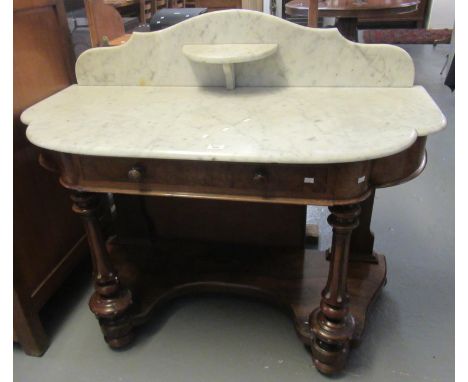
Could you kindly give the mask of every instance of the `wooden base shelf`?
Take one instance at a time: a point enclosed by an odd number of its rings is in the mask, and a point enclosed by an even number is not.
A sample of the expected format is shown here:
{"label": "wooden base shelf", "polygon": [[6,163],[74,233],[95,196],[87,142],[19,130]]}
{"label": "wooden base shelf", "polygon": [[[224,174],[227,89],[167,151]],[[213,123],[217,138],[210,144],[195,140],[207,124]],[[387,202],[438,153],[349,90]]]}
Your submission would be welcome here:
{"label": "wooden base shelf", "polygon": [[[107,243],[111,259],[118,272],[121,284],[131,290],[133,297],[133,306],[130,314],[132,326],[142,325],[154,313],[167,302],[177,297],[192,294],[219,292],[256,297],[275,304],[291,313],[299,338],[308,346],[311,341],[311,332],[309,328],[309,314],[320,305],[321,291],[326,283],[329,265],[324,252],[304,249],[227,246],[223,244],[173,241],[165,241],[153,246],[147,243],[123,243],[114,238]],[[368,309],[386,282],[386,264],[384,256],[378,255],[378,264],[354,262],[349,264],[348,289],[350,297],[350,311],[355,320],[353,339],[354,344],[359,340],[364,329]]]}

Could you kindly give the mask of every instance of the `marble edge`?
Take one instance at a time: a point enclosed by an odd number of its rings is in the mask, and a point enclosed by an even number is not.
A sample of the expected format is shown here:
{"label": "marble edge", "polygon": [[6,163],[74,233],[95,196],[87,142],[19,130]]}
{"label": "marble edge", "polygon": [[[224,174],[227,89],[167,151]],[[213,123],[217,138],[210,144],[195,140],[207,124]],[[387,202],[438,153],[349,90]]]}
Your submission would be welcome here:
{"label": "marble edge", "polygon": [[33,116],[30,114],[33,114],[35,109],[39,107],[43,104],[58,96],[59,96],[65,92],[72,91],[70,90],[77,87],[81,87],[77,84],[73,84],[64,88],[32,105],[23,110],[20,115],[20,121],[24,124],[28,126],[33,122],[32,119]]}
{"label": "marble edge", "polygon": [[31,143],[40,148],[60,153],[76,155],[104,157],[147,159],[172,160],[186,160],[216,162],[253,163],[272,164],[311,165],[320,164],[349,163],[379,159],[400,153],[408,148],[419,138],[415,129],[408,135],[408,141],[404,144],[395,145],[378,154],[358,155],[343,157],[337,155],[333,157],[327,157],[327,160],[317,159],[312,160],[309,158],[301,157],[285,160],[273,160],[268,156],[260,157],[257,155],[245,155],[239,156],[217,153],[216,155],[190,152],[168,152],[157,155],[153,155],[144,151],[140,151],[123,150],[117,154],[108,150],[95,149],[84,153],[72,148],[66,150],[62,147],[47,144],[35,139],[35,137],[26,131],[26,136]]}
{"label": "marble edge", "polygon": [[418,136],[424,137],[422,136],[427,136],[440,131],[444,130],[447,126],[447,121],[446,117],[440,108],[425,88],[424,86],[420,85],[414,85],[413,88],[416,88],[423,92],[424,94],[428,99],[428,100],[439,113],[441,117],[441,122],[439,126],[435,126],[432,128],[427,128],[427,131],[421,133],[417,130]]}
{"label": "marble edge", "polygon": [[377,154],[371,154],[367,153],[362,155],[355,154],[342,157],[339,154],[332,157],[328,156],[326,160],[322,160],[315,158],[312,160],[306,157],[290,158],[284,161],[272,161],[269,154],[263,156],[242,154],[240,158],[232,153],[224,155],[218,152],[214,157],[213,153],[205,153],[163,152],[156,156],[149,151],[142,151],[136,152],[131,149],[123,150],[117,155],[111,152],[108,148],[98,147],[91,150],[85,154],[73,148],[68,148],[60,147],[38,139],[34,133],[34,129],[30,128],[34,126],[34,115],[36,110],[43,104],[59,96],[63,93],[72,91],[81,85],[74,84],[48,97],[23,111],[20,116],[20,120],[28,126],[26,133],[27,138],[33,144],[44,149],[78,155],[105,156],[142,158],[165,159],[191,160],[240,162],[247,163],[267,163],[300,164],[311,164],[342,163],[377,159],[398,153],[406,149],[416,140],[418,136],[426,136],[442,130],[446,127],[447,123],[446,118],[438,106],[424,87],[419,85],[414,86],[432,105],[439,114],[440,118],[438,122],[421,132],[415,129],[408,132],[408,141],[402,143],[403,140],[396,144],[391,146]]}
{"label": "marble edge", "polygon": [[[68,92],[77,87],[82,87],[86,88],[91,87],[126,87],[121,85],[85,85],[73,84],[55,93],[33,105],[30,106],[23,111],[20,115],[21,122],[28,126],[33,122],[32,118],[35,110],[43,104],[65,92]],[[445,129],[447,125],[447,121],[445,116],[435,101],[423,86],[419,85],[413,85],[411,88],[420,90],[435,109],[439,112],[441,121],[440,125],[435,125],[426,129],[426,131],[422,132],[415,130],[418,136],[427,136]],[[172,88],[174,87],[160,86],[155,86],[153,87],[168,88]],[[359,87],[354,87],[351,89],[359,89]],[[383,88],[375,88],[378,89],[388,89],[385,87]],[[397,88],[387,88],[390,89],[399,89]],[[325,87],[316,87],[320,89]],[[129,86],[132,87],[140,87],[138,86]],[[409,88],[400,88],[403,89],[411,89]],[[373,89],[372,88],[365,88],[367,89]],[[185,86],[191,88],[193,87]]]}

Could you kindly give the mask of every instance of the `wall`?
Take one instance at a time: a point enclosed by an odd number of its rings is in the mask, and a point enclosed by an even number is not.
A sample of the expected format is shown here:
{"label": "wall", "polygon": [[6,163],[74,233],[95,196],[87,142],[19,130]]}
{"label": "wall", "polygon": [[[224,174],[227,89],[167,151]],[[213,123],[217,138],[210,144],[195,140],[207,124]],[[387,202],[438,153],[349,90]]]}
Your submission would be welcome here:
{"label": "wall", "polygon": [[429,15],[428,28],[433,29],[450,28],[454,28],[455,16],[455,0],[432,0],[432,4],[430,6],[430,11]]}

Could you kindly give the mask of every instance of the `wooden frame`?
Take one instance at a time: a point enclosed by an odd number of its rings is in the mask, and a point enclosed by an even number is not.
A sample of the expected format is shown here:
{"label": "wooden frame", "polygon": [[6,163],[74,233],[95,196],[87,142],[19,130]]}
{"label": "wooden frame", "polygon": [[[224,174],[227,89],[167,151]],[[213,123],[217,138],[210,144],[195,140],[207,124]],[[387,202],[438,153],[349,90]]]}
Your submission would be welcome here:
{"label": "wooden frame", "polygon": [[[90,308],[99,320],[106,341],[113,349],[127,346],[134,337],[133,328],[147,320],[153,310],[172,298],[185,293],[221,290],[261,297],[279,304],[292,313],[299,337],[311,347],[313,361],[320,371],[329,375],[344,368],[351,342],[359,339],[365,326],[367,310],[386,282],[385,258],[373,252],[373,237],[370,226],[375,188],[394,185],[413,178],[423,170],[426,162],[425,137],[420,137],[412,146],[400,153],[383,158],[353,163],[317,165],[273,165],[220,162],[170,160],[137,160],[129,158],[95,157],[44,151],[41,162],[45,167],[59,173],[61,184],[72,191],[73,210],[82,217],[93,257],[95,284],[95,291],[90,300]],[[331,215],[328,220],[333,228],[333,241],[327,256],[329,260],[328,280],[322,294],[319,308],[313,309],[319,302],[311,290],[316,290],[326,274],[325,254],[312,254],[299,247],[254,249],[229,245],[221,247],[193,242],[156,240],[150,238],[143,244],[120,242],[117,236],[106,245],[96,213],[101,195],[110,193],[139,196],[157,196],[279,204],[314,204],[330,206]],[[304,187],[304,167],[308,174],[316,174],[312,187]],[[224,256],[207,256],[211,252],[228,254]],[[314,276],[306,276],[314,269]],[[170,269],[178,270],[174,275]]]}

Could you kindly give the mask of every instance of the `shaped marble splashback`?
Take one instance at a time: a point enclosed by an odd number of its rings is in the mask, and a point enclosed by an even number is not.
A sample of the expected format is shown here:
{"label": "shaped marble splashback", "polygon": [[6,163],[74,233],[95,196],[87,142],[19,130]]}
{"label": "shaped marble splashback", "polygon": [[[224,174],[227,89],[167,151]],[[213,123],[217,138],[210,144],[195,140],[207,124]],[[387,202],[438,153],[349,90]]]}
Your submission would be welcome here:
{"label": "shaped marble splashback", "polygon": [[414,79],[414,66],[411,58],[403,49],[389,45],[369,45],[354,43],[347,40],[335,29],[314,29],[301,26],[264,13],[245,10],[228,10],[200,15],[161,31],[146,33],[134,33],[128,42],[120,46],[90,49],[79,57],[76,66],[78,85],[130,85],[153,86],[226,86],[222,65],[192,62],[182,52],[183,46],[189,44],[279,44],[276,54],[258,61],[240,63],[235,66],[236,86],[241,87],[278,86],[355,87],[412,87]]}

